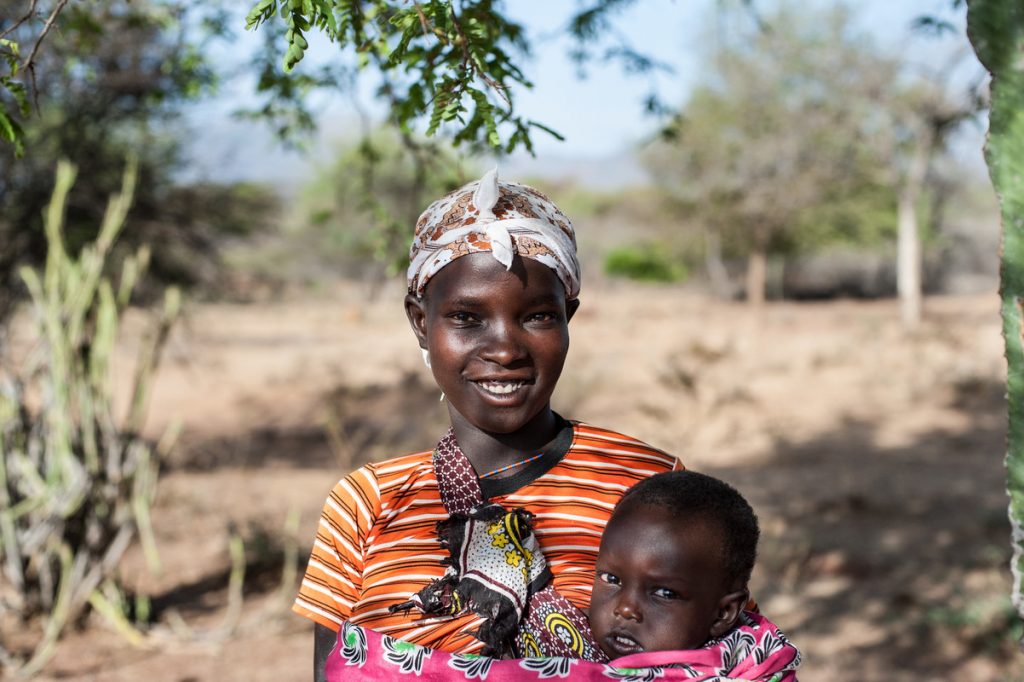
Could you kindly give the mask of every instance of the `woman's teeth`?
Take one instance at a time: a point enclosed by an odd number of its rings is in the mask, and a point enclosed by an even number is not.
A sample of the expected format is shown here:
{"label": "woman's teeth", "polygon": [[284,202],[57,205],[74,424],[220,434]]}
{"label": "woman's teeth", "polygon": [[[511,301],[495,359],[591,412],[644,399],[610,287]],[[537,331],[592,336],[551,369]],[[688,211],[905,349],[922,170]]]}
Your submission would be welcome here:
{"label": "woman's teeth", "polygon": [[478,382],[478,385],[485,390],[496,395],[507,395],[514,392],[524,385],[524,382],[519,381],[515,382],[506,382],[489,381],[485,382]]}

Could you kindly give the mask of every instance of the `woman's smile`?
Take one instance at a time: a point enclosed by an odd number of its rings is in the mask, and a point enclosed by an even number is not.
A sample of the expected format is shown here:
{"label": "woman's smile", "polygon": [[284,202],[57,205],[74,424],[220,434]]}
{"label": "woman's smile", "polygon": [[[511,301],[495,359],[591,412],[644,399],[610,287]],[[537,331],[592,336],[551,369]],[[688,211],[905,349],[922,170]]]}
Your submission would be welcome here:
{"label": "woman's smile", "polygon": [[492,380],[487,380],[481,381],[477,380],[472,382],[486,393],[493,397],[505,400],[513,400],[525,395],[524,389],[528,384],[524,381]]}

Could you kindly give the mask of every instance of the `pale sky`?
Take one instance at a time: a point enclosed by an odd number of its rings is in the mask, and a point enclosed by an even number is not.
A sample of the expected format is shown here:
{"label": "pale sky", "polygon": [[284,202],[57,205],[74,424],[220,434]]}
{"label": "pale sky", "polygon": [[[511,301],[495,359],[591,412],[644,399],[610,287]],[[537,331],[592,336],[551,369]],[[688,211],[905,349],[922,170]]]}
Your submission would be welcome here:
{"label": "pale sky", "polygon": [[[534,135],[536,159],[523,154],[502,162],[506,177],[543,175],[575,178],[591,186],[619,186],[643,181],[643,172],[630,157],[630,149],[657,129],[657,121],[643,113],[641,101],[655,83],[662,98],[671,105],[681,103],[701,75],[700,56],[714,36],[717,0],[642,0],[619,14],[614,27],[639,50],[671,66],[674,72],[647,77],[624,74],[617,65],[595,65],[582,80],[567,57],[570,41],[558,35],[577,3],[566,0],[513,0],[506,3],[509,14],[527,27],[534,51],[522,67],[535,86],[515,93],[516,107],[525,117],[541,121],[566,136],[562,143],[539,131]],[[195,135],[188,176],[225,181],[243,179],[266,181],[293,186],[307,177],[314,161],[325,161],[339,141],[359,133],[359,120],[349,97],[319,98],[315,105],[323,110],[320,129],[309,156],[284,151],[264,125],[234,120],[229,113],[246,100],[252,84],[241,82],[227,83],[218,98],[197,108],[187,120]],[[912,19],[930,12],[963,24],[963,11],[954,16],[949,10],[950,0],[863,0],[856,4],[858,23],[882,48],[902,53],[921,68],[938,63],[964,44],[964,37],[929,38],[910,31]],[[968,163],[980,163],[981,132],[967,130],[959,143]],[[381,108],[372,98],[372,84],[364,78],[357,95],[361,107],[375,117]],[[337,47],[317,40],[306,55],[309,63],[335,58]],[[251,34],[240,41],[242,46],[255,44]],[[754,3],[766,8],[769,2]]]}

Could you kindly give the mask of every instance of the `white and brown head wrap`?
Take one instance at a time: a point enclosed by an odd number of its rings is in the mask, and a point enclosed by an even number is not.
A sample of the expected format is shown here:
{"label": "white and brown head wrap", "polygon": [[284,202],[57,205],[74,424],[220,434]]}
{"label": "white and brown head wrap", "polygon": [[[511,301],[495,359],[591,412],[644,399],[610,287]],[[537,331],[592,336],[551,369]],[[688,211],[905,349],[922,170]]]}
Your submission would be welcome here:
{"label": "white and brown head wrap", "polygon": [[578,297],[580,285],[580,267],[577,259],[575,235],[570,221],[552,201],[534,188],[516,183],[497,182],[497,169],[490,170],[478,181],[467,184],[431,204],[419,217],[410,251],[410,263],[407,274],[409,292],[419,298],[431,277],[459,257],[479,252],[488,252],[509,270],[515,255],[536,260],[553,270],[562,281],[569,301]]}

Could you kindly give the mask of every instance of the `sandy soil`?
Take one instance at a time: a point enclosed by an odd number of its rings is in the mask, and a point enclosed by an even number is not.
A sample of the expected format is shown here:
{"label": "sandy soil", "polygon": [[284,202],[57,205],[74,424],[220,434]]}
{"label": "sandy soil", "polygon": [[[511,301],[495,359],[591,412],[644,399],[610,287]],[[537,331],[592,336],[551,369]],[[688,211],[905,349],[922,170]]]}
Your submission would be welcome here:
{"label": "sandy soil", "polygon": [[[1005,450],[1004,367],[996,295],[928,300],[924,327],[909,335],[900,329],[894,301],[770,305],[756,312],[663,288],[623,285],[588,291],[571,329],[573,347],[555,399],[556,409],[571,417],[621,430],[679,455],[687,466],[726,478],[748,496],[761,518],[764,537],[753,588],[763,608],[805,652],[805,680],[1024,679],[1015,639],[1022,631],[1009,611],[1008,540],[1002,462]],[[145,650],[130,647],[95,616],[64,640],[41,680],[308,680],[311,663],[311,627],[285,610],[292,591],[290,551],[298,551],[300,573],[324,495],[337,479],[358,463],[433,446],[446,418],[402,315],[399,291],[385,290],[372,302],[358,286],[338,286],[329,299],[254,306],[194,305],[173,336],[152,399],[149,432],[156,436],[177,419],[185,432],[162,476],[154,517],[164,570],[152,577],[134,550],[122,566],[127,583],[153,596],[154,620]],[[245,600],[236,616],[228,606],[229,538],[233,532],[246,541]],[[121,352],[123,373],[131,370],[131,332]],[[31,636],[4,632],[5,642]],[[288,515],[298,515],[297,525],[285,530]]]}

